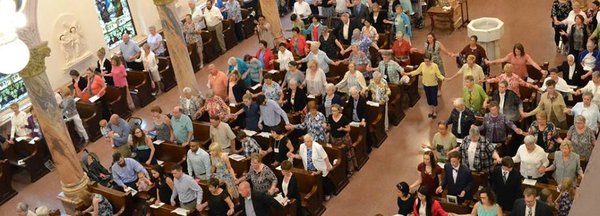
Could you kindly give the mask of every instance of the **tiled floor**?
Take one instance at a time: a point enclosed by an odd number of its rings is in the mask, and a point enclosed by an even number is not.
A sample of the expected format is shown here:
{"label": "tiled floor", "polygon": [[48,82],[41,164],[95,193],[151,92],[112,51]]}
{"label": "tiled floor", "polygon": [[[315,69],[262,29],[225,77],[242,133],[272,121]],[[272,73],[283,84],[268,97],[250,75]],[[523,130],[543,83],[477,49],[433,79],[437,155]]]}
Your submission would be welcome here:
{"label": "tiled floor", "polygon": [[[424,96],[417,105],[408,111],[407,116],[398,126],[390,129],[388,138],[380,148],[373,151],[367,164],[351,178],[349,185],[337,196],[333,198],[326,204],[327,208],[325,215],[373,215],[377,213],[392,215],[397,210],[395,204],[395,184],[401,181],[414,181],[417,177],[416,166],[420,159],[420,144],[428,141],[435,131],[435,123],[447,117],[451,108],[450,101],[461,94],[461,79],[455,79],[443,85],[443,96],[440,102],[440,117],[436,120],[431,120],[426,117],[428,111]],[[517,0],[506,0],[502,1],[469,1],[471,19],[482,17],[496,17],[505,22],[505,32],[500,44],[501,56],[511,51],[513,43],[520,42],[524,44],[527,52],[540,64],[546,61],[552,66],[562,61],[564,56],[556,54],[553,42],[553,31],[550,26],[549,14],[552,1],[548,0],[527,1]],[[20,194],[0,207],[0,215],[11,215],[17,202],[24,201],[32,206],[47,205],[52,208],[63,208],[55,197],[60,191],[60,185],[57,173],[53,172],[33,184],[29,184],[25,175],[16,175],[13,185]],[[435,31],[438,38],[451,52],[458,52],[466,45],[468,38],[466,29],[460,29],[451,33]],[[225,70],[229,56],[241,56],[247,53],[254,53],[257,47],[257,36],[248,39],[213,62],[218,68]],[[178,101],[178,92],[171,90],[146,107],[135,111],[134,115],[148,120],[150,116],[149,111],[150,106],[158,105],[169,111]],[[89,145],[88,149],[99,154],[103,164],[108,165],[110,161],[111,148],[105,143],[101,141]],[[425,29],[414,31],[413,41],[414,47],[421,49],[426,35],[429,31],[429,19]],[[444,56],[445,66],[448,75],[455,74],[457,69],[453,58]],[[201,87],[206,88],[206,70],[201,70],[196,75]],[[291,24],[286,16],[281,20],[285,30]],[[498,74],[499,67],[495,66],[492,71]]]}

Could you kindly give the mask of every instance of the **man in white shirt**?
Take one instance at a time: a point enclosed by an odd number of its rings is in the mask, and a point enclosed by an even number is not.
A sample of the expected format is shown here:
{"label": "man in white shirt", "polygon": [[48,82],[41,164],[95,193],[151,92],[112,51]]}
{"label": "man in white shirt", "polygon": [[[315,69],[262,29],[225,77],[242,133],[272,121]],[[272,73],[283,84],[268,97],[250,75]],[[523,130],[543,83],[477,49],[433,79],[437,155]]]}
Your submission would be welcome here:
{"label": "man in white shirt", "polygon": [[303,0],[297,0],[293,7],[293,13],[299,16],[303,21],[307,19],[312,13],[311,8],[309,4]]}
{"label": "man in white shirt", "polygon": [[571,109],[567,109],[567,113],[574,116],[575,118],[580,115],[584,117],[586,121],[586,125],[592,130],[597,133],[598,129],[598,124],[600,121],[600,112],[599,107],[595,104],[591,102],[593,98],[593,94],[589,93],[584,93],[582,97],[583,101],[576,104]]}
{"label": "man in white shirt", "polygon": [[199,148],[199,142],[190,142],[190,148],[187,153],[186,161],[188,166],[188,175],[193,177],[197,180],[209,180],[211,173],[211,166],[210,157],[208,153],[203,149]]}
{"label": "man in white shirt", "polygon": [[278,46],[278,54],[277,52],[278,57],[276,60],[272,60],[279,63],[279,70],[282,71],[287,71],[288,65],[289,67],[289,62],[294,61],[294,58],[292,52],[288,50],[285,43],[280,43]]}
{"label": "man in white shirt", "polygon": [[516,154],[513,158],[514,163],[521,163],[520,168],[520,172],[523,178],[539,180],[546,181],[543,179],[546,168],[549,164],[549,162],[545,150],[536,144],[536,137],[532,135],[527,135],[524,139],[524,144],[519,147]]}
{"label": "man in white shirt", "polygon": [[592,73],[592,80],[588,82],[588,84],[582,88],[577,90],[575,93],[577,95],[588,92],[592,94],[593,96],[592,102],[598,106],[600,107],[600,71],[596,71]]}
{"label": "man in white shirt", "polygon": [[20,137],[27,137],[27,138],[31,137],[31,133],[32,131],[28,128],[27,127],[28,123],[27,118],[28,120],[28,114],[19,110],[19,105],[18,103],[14,103],[10,105],[10,107],[14,114],[11,118],[11,125],[10,138],[8,142],[9,144],[13,144],[15,142],[15,138]]}
{"label": "man in white shirt", "polygon": [[223,28],[222,23],[223,17],[221,12],[220,9],[214,6],[214,0],[207,0],[206,3],[206,7],[203,12],[204,14],[204,19],[206,23],[208,31],[215,31],[218,43],[223,54],[226,50],[223,32]]}
{"label": "man in white shirt", "polygon": [[205,7],[205,5],[197,5],[195,1],[196,0],[190,0],[188,4],[190,8],[190,14],[192,14],[192,18],[194,22],[197,22],[197,26],[201,29],[207,28],[204,22],[201,21],[204,19],[203,10]]}
{"label": "man in white shirt", "polygon": [[564,79],[558,76],[557,72],[558,72],[556,68],[552,68],[548,70],[549,72],[549,76],[543,81],[543,85],[539,90],[543,92],[546,91],[547,86],[546,82],[551,79],[557,82],[555,86],[556,90],[562,93],[570,93],[570,94],[574,93],[574,90],[570,87],[569,86]]}

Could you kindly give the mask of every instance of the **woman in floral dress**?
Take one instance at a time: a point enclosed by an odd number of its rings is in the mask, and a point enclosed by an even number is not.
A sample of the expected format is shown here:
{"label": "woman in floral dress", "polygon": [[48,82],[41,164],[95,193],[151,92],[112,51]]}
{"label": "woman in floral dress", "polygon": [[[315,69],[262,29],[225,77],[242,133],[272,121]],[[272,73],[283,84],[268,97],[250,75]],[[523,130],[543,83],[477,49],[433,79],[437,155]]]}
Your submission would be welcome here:
{"label": "woman in floral dress", "polygon": [[325,128],[322,127],[323,123],[325,123],[326,119],[322,113],[318,111],[318,107],[314,101],[308,102],[307,108],[309,112],[305,117],[303,122],[299,124],[286,126],[287,130],[296,129],[302,129],[302,130],[306,129],[308,134],[311,134],[315,142],[321,143],[325,143],[326,139],[325,132]]}
{"label": "woman in floral dress", "polygon": [[532,122],[531,126],[529,127],[528,134],[536,137],[537,139],[536,144],[541,147],[547,152],[552,152],[556,149],[559,137],[559,131],[556,127],[552,122],[548,122],[546,112],[540,112],[536,114],[536,121]]}
{"label": "woman in floral dress", "polygon": [[229,161],[228,155],[222,151],[221,145],[217,143],[212,143],[209,147],[209,153],[211,157],[212,171],[212,176],[215,177],[226,184],[228,193],[230,194],[233,199],[237,199],[239,195],[237,188],[235,184],[236,179],[235,177],[235,173]]}
{"label": "woman in floral dress", "polygon": [[385,105],[385,122],[384,120],[385,130],[387,131],[389,127],[388,114],[388,109],[387,104],[389,100],[389,96],[391,93],[391,91],[385,80],[382,79],[382,76],[380,72],[374,72],[373,74],[373,78],[370,82],[368,88],[371,93],[371,97],[373,102],[379,103],[381,105]]}
{"label": "woman in floral dress", "polygon": [[585,157],[585,158],[589,159],[595,144],[595,136],[593,130],[586,126],[586,118],[580,115],[575,117],[574,121],[574,125],[568,130],[567,134],[566,139],[571,141],[573,144],[573,151],[581,156]]}
{"label": "woman in floral dress", "polygon": [[191,14],[187,14],[185,17],[184,22],[182,27],[185,36],[185,40],[188,45],[195,44],[196,44],[196,46],[197,52],[201,68],[203,65],[203,55],[202,57],[203,49],[203,41],[201,36],[202,30],[198,25],[197,23],[193,21],[192,16]]}

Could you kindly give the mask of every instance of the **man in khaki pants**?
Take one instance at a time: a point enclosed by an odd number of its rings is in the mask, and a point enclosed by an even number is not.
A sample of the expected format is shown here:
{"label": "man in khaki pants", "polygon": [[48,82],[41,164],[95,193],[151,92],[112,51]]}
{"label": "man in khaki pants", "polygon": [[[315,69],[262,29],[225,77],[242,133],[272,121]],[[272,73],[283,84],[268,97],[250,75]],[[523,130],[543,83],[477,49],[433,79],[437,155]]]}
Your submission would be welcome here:
{"label": "man in khaki pants", "polygon": [[206,7],[204,10],[204,17],[207,27],[208,31],[212,31],[214,30],[216,34],[217,40],[221,49],[221,51],[223,54],[226,50],[224,39],[222,22],[223,18],[222,14],[219,8],[215,7],[214,4],[214,0],[207,0],[206,3]]}

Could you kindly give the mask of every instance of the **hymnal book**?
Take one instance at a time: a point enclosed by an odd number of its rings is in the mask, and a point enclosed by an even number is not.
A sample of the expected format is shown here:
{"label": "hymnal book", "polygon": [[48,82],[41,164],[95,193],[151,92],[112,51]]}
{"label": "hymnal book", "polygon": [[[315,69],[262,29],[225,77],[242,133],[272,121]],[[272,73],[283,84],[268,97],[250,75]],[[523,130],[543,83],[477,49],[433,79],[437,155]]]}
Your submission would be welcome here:
{"label": "hymnal book", "polygon": [[96,95],[95,95],[91,97],[90,96],[89,100],[92,104],[93,103],[99,99],[100,98]]}
{"label": "hymnal book", "polygon": [[528,179],[524,179],[523,182],[523,184],[534,186],[536,185],[537,181],[538,180]]}
{"label": "hymnal book", "polygon": [[153,143],[153,144],[158,145],[159,145],[165,142],[164,140],[155,140]]}
{"label": "hymnal book", "polygon": [[234,160],[237,161],[241,161],[245,159],[246,158],[242,155],[236,154],[233,154],[229,155],[229,158]]}
{"label": "hymnal book", "polygon": [[161,207],[166,204],[162,202],[158,203],[160,204],[154,204],[150,205],[150,207],[156,209]]}
{"label": "hymnal book", "polygon": [[190,211],[182,208],[178,208],[172,211],[171,212],[171,213],[175,213],[175,214],[183,216],[187,216],[189,212]]}

